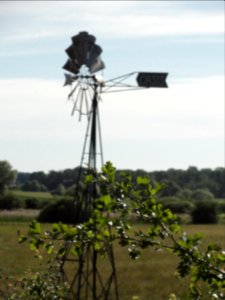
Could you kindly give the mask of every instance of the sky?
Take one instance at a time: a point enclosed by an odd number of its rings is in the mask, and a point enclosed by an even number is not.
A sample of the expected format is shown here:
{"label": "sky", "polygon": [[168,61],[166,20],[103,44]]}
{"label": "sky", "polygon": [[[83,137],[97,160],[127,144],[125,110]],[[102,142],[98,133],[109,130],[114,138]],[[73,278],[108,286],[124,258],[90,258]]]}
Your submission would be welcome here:
{"label": "sky", "polygon": [[96,37],[96,42],[103,50],[101,57],[107,67],[100,74],[106,80],[135,71],[156,72],[168,72],[167,84],[169,88],[153,88],[117,93],[102,94],[99,106],[104,157],[104,161],[110,161],[119,169],[143,169],[147,171],[174,169],[186,169],[190,166],[212,169],[225,166],[224,151],[224,90],[224,59],[225,55],[224,46],[225,10],[224,1],[0,1],[0,160],[8,160],[13,168],[21,172],[60,170],[77,167],[80,163],[87,122],[83,117],[80,123],[77,114],[71,116],[73,102],[66,100],[71,89],[67,86],[63,88],[65,71],[61,68],[68,58],[64,50],[71,45],[71,37],[84,30]]}

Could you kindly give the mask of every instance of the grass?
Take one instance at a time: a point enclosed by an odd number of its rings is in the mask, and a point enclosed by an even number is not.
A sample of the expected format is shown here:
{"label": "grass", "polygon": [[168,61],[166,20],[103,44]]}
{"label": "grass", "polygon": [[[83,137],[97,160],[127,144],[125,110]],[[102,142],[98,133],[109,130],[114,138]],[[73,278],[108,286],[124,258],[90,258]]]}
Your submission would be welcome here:
{"label": "grass", "polygon": [[30,192],[18,190],[11,190],[12,194],[13,194],[20,199],[25,200],[23,199],[32,198],[36,198],[42,200],[48,200],[50,201],[55,199],[55,197],[49,192],[34,192],[28,191]]}
{"label": "grass", "polygon": [[18,196],[27,197],[46,198],[44,199],[48,198],[52,198],[53,197],[51,193],[47,192],[34,192],[28,191],[14,190],[13,193]]}
{"label": "grass", "polygon": [[[114,249],[116,260],[117,275],[121,300],[131,300],[132,296],[137,295],[143,300],[155,300],[168,299],[168,295],[174,292],[182,297],[182,300],[187,299],[187,281],[175,278],[174,273],[176,270],[177,258],[172,254],[161,251],[154,251],[150,249],[144,250],[140,259],[134,261],[130,259],[126,248],[122,248],[118,245],[115,245]],[[25,224],[17,223],[8,224],[0,224],[0,271],[2,278],[0,281],[0,299],[4,299],[4,296],[10,287],[10,280],[7,280],[6,277],[14,277],[21,278],[28,267],[30,267],[34,270],[38,268],[38,261],[34,257],[27,244],[23,244],[19,245],[17,241],[17,230],[25,234],[29,225]],[[204,243],[214,242],[220,245],[225,249],[225,225],[184,225],[185,232],[192,234],[199,232],[204,233]],[[142,228],[146,225],[136,225]],[[49,225],[43,225],[47,227]]]}
{"label": "grass", "polygon": [[[131,299],[132,295],[139,295],[142,300],[149,300],[168,299],[168,294],[175,293],[181,296],[181,299],[187,299],[187,290],[188,285],[186,280],[176,278],[175,276],[176,266],[179,260],[172,254],[164,251],[144,250],[140,259],[135,262],[128,258],[127,250],[117,248],[116,253],[118,258],[117,265],[118,276],[121,293],[121,299],[126,300]],[[204,245],[213,242],[218,244],[225,248],[225,225],[200,225],[196,226],[192,225],[187,225],[183,227],[187,233],[192,234],[199,232],[204,233]]]}
{"label": "grass", "polygon": [[0,227],[0,288],[0,299],[5,299],[2,298],[11,287],[11,281],[14,276],[21,277],[28,266],[38,267],[38,262],[34,258],[27,245],[18,245],[18,238],[17,231],[26,232],[27,224],[20,224],[14,223],[12,224],[1,224]]}

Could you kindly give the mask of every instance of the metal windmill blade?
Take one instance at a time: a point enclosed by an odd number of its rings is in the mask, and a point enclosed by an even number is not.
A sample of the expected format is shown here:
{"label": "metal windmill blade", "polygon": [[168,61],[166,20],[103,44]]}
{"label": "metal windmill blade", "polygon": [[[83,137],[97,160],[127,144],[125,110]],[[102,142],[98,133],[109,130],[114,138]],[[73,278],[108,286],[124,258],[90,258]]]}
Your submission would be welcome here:
{"label": "metal windmill blade", "polygon": [[73,82],[75,82],[75,87],[71,91],[68,98],[72,100],[74,104],[72,111],[72,116],[76,110],[79,112],[79,121],[82,115],[87,115],[90,113],[91,101],[94,91],[94,87],[96,83],[92,75],[106,67],[101,59],[100,55],[102,51],[101,47],[95,44],[96,38],[84,31],[77,35],[72,38],[72,44],[65,51],[69,58],[63,68],[70,73],[75,74],[75,76],[65,74],[65,85],[72,85]]}

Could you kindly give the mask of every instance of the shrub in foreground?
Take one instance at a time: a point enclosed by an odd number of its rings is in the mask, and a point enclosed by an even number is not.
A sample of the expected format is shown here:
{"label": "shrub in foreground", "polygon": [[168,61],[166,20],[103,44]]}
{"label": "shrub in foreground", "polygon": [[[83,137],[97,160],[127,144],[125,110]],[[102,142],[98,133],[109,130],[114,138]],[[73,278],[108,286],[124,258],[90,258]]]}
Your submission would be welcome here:
{"label": "shrub in foreground", "polygon": [[[189,290],[190,299],[201,300],[203,293],[207,292],[207,299],[224,299],[225,291],[225,252],[218,245],[210,244],[202,249],[201,244],[201,235],[197,234],[192,236],[183,231],[178,223],[177,216],[157,202],[155,196],[162,190],[160,185],[152,186],[147,178],[138,177],[136,185],[132,184],[130,176],[125,174],[121,182],[115,182],[115,169],[109,161],[102,169],[102,174],[90,175],[85,179],[90,188],[97,183],[100,189],[100,197],[95,199],[94,208],[91,212],[90,218],[80,224],[73,226],[61,223],[53,224],[51,230],[43,231],[40,224],[34,221],[30,224],[28,236],[20,235],[20,242],[28,241],[29,245],[39,255],[46,252],[53,255],[58,264],[56,271],[62,272],[62,283],[69,284],[69,296],[65,299],[74,299],[72,292],[75,286],[76,299],[80,299],[81,292],[89,291],[92,286],[88,280],[80,288],[79,283],[79,277],[75,276],[73,280],[69,282],[66,272],[63,268],[65,262],[73,260],[78,263],[83,275],[84,266],[88,266],[95,256],[87,255],[87,249],[96,254],[95,259],[97,264],[97,255],[108,258],[110,247],[113,243],[126,247],[130,257],[137,261],[143,250],[152,247],[156,250],[162,250],[174,253],[178,257],[177,274],[180,278],[186,277],[190,279]],[[131,213],[149,223],[147,228],[137,230],[136,226],[131,226],[129,219]],[[101,299],[95,296],[97,292],[97,279],[101,278],[100,283],[103,288],[108,285],[108,280],[100,276],[99,270],[92,274],[94,284],[93,289],[95,295],[89,299]],[[57,290],[58,286],[52,286],[56,291],[56,299],[61,299]],[[33,283],[39,285],[39,276]],[[178,299],[174,293],[169,299]],[[209,202],[208,208],[212,209],[213,203]],[[130,203],[125,203],[124,199],[131,199]],[[104,294],[104,299],[109,300],[108,296]],[[51,276],[52,272],[48,272],[46,276]],[[44,277],[43,285],[48,280]],[[85,271],[91,270],[85,267]],[[88,277],[90,273],[85,273]]]}

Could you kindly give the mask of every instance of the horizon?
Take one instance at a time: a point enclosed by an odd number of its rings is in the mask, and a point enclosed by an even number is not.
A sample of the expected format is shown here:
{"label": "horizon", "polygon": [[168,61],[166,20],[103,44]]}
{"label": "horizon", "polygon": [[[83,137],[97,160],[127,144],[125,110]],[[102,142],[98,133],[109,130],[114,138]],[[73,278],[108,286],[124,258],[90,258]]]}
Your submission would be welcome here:
{"label": "horizon", "polygon": [[[182,171],[186,171],[190,168],[195,168],[198,170],[196,171],[209,170],[207,169],[214,171],[217,169],[225,169],[225,167],[220,166],[213,168],[199,168],[196,166],[189,166],[185,169],[173,168],[165,169],[153,170],[137,169],[122,169],[116,168],[116,171],[130,171],[134,172],[139,171],[143,171],[147,173],[162,172],[166,172],[170,170]],[[62,172],[69,169],[72,170],[80,168],[80,165],[77,165],[79,166],[69,168],[56,170],[54,169],[48,171],[36,170],[38,171],[33,171],[25,172],[27,171],[14,170],[18,172],[16,173],[30,174],[35,173],[42,172],[46,174],[47,174],[53,171],[54,172]],[[115,167],[117,166],[112,165]],[[13,166],[12,167],[13,169]]]}

